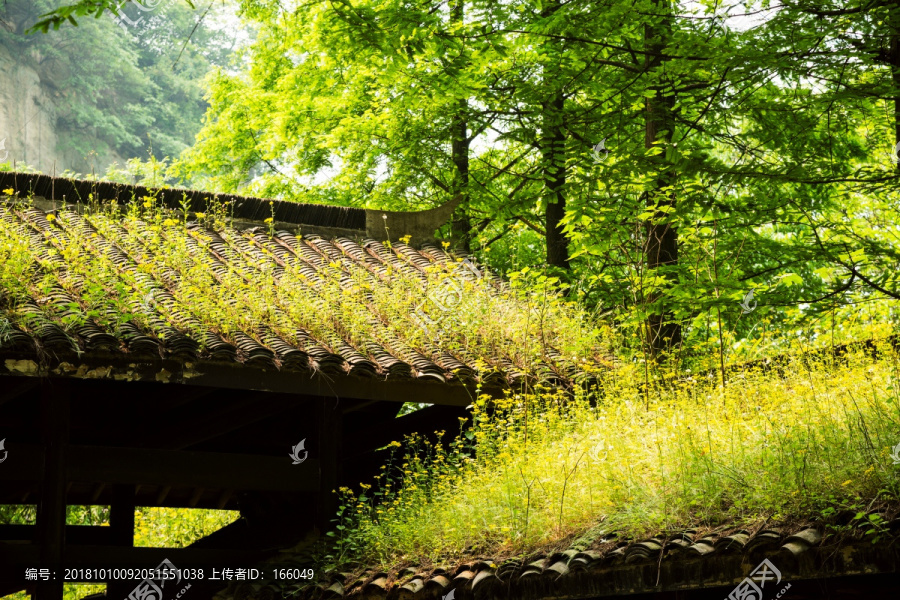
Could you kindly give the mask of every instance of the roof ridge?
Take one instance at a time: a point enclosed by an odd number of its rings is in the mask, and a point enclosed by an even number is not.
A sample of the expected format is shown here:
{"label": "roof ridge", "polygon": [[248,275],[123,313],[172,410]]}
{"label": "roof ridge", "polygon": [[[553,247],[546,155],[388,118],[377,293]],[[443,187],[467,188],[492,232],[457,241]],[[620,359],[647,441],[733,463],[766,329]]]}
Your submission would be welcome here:
{"label": "roof ridge", "polygon": [[288,224],[362,231],[366,230],[366,209],[322,204],[308,204],[230,194],[220,194],[180,188],[158,188],[110,182],[70,179],[46,175],[15,172],[0,172],[0,189],[13,188],[21,194],[25,192],[53,201],[65,201],[71,203],[86,203],[90,196],[115,201],[122,205],[133,198],[153,196],[169,208],[175,209],[180,208],[185,197],[189,200],[189,210],[196,212],[207,212],[211,200],[215,200],[229,207],[230,216],[234,219],[262,222],[272,216],[276,222]]}

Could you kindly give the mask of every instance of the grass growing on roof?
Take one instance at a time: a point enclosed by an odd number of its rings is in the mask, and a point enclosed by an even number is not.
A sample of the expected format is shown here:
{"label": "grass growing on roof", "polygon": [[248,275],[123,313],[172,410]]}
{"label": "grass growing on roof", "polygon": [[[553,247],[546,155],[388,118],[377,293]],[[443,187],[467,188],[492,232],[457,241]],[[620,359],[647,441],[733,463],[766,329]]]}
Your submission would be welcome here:
{"label": "grass growing on roof", "polygon": [[415,437],[404,452],[395,441],[398,456],[374,487],[364,486],[358,494],[344,487],[337,550],[394,567],[398,562],[423,563],[461,555],[467,549],[483,557],[525,553],[581,533],[602,523],[603,529],[639,536],[688,526],[757,523],[764,519],[785,520],[827,515],[838,506],[859,510],[873,500],[896,501],[900,490],[900,465],[893,464],[888,451],[900,442],[900,375],[896,359],[876,361],[855,356],[849,365],[822,364],[790,366],[783,375],[748,372],[722,389],[704,378],[654,392],[648,405],[625,374],[592,405],[585,396],[566,401],[560,393],[549,391],[508,397],[489,412],[486,397],[475,402],[473,429],[449,443],[449,450]]}
{"label": "grass growing on roof", "polygon": [[[344,256],[322,254],[302,239],[292,238],[293,251],[283,260],[284,245],[269,234],[261,236],[229,229],[220,206],[205,214],[167,210],[149,197],[130,203],[125,211],[91,202],[83,217],[67,210],[44,217],[27,214],[28,201],[12,197],[0,206],[0,256],[4,263],[0,307],[9,319],[28,329],[28,323],[16,316],[16,306],[32,298],[43,299],[54,285],[62,288],[77,301],[63,320],[49,303],[40,304],[45,316],[69,331],[88,320],[113,333],[121,322],[132,321],[162,337],[153,327],[171,326],[201,343],[207,329],[229,340],[238,329],[259,340],[262,326],[301,347],[297,329],[305,330],[331,350],[344,340],[365,356],[370,354],[367,344],[374,341],[408,363],[411,349],[438,362],[441,351],[449,351],[487,371],[499,367],[498,358],[506,359],[527,373],[539,362],[551,362],[564,371],[575,365],[585,370],[599,369],[606,353],[603,347],[604,332],[592,323],[586,312],[561,298],[551,280],[532,281],[511,287],[484,279],[460,277],[457,258],[443,253],[420,271],[411,265],[409,248],[400,242],[377,249],[391,260],[370,270]],[[414,313],[434,289],[466,298],[455,310],[425,309],[441,325],[428,334],[419,325]],[[208,231],[188,221],[198,221],[219,232],[224,243],[217,246]],[[113,260],[109,244],[117,246],[128,258],[124,263]],[[85,219],[95,231],[87,232]]]}

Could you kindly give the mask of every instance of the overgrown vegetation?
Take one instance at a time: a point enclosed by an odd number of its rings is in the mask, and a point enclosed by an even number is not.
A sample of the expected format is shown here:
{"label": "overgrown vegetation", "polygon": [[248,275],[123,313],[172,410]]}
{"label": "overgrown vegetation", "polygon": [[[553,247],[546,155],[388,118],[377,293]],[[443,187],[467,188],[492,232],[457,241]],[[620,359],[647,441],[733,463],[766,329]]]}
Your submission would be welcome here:
{"label": "overgrown vegetation", "polygon": [[[894,266],[898,259],[893,217],[898,210],[894,100],[898,93],[889,49],[900,42],[900,8],[893,5],[793,0],[785,4],[710,2],[688,5],[657,0],[547,2],[458,0],[442,3],[359,0],[354,8],[319,0],[287,9],[269,0],[239,0],[243,28],[259,33],[241,55],[239,71],[216,70],[205,81],[209,109],[197,141],[164,174],[200,188],[303,201],[402,210],[431,207],[462,193],[463,206],[440,234],[477,253],[479,260],[507,276],[527,268],[558,278],[571,297],[615,324],[623,348],[651,356],[669,344],[683,364],[703,359],[712,347],[724,363],[730,351],[766,353],[766,344],[827,319],[839,330],[860,305],[900,296]],[[68,30],[67,19],[109,16],[114,0],[74,0],[45,19],[42,24]],[[753,291],[758,311],[745,317],[739,304]],[[897,315],[877,304],[878,320],[896,327]]]}
{"label": "overgrown vegetation", "polygon": [[684,378],[675,384],[643,394],[639,388],[640,374],[625,369],[599,395],[568,398],[561,392],[545,389],[491,403],[484,397],[475,402],[472,427],[464,436],[448,431],[442,445],[417,436],[404,448],[395,442],[396,455],[374,486],[363,484],[360,490],[343,489],[337,547],[345,557],[392,566],[457,560],[463,554],[498,557],[529,553],[538,548],[555,547],[591,530],[639,537],[694,527],[751,526],[766,522],[830,519],[838,512],[851,511],[867,523],[870,510],[900,501],[900,468],[888,455],[900,440],[900,365],[888,349],[889,358],[874,360],[861,354],[845,357],[846,362],[798,360],[781,371],[749,370],[723,389],[713,378]]}
{"label": "overgrown vegetation", "polygon": [[[262,340],[269,331],[304,349],[313,339],[335,353],[346,342],[364,356],[371,355],[373,341],[401,360],[412,360],[417,352],[438,363],[446,351],[483,373],[508,369],[496,360],[501,356],[523,372],[536,373],[538,364],[553,364],[558,371],[574,368],[591,374],[606,370],[603,330],[593,325],[588,314],[560,296],[553,280],[543,276],[528,277],[511,286],[489,276],[479,277],[460,267],[461,259],[434,248],[429,264],[415,266],[411,250],[403,241],[376,246],[367,267],[350,259],[353,248],[340,257],[296,236],[241,232],[229,228],[223,207],[212,206],[208,214],[165,210],[151,196],[131,202],[122,214],[117,206],[90,206],[83,216],[67,209],[46,217],[28,210],[27,199],[17,202],[9,191],[8,203],[0,208],[0,251],[6,267],[3,273],[3,309],[8,320],[30,330],[36,327],[33,298],[44,298],[39,308],[44,317],[71,331],[89,322],[113,333],[125,322],[134,322],[163,340],[172,327],[205,346],[207,330],[230,340],[239,331]],[[61,287],[76,302],[62,306],[51,301],[52,291]],[[427,302],[428,293],[444,296],[444,304]]]}
{"label": "overgrown vegetation", "polygon": [[[574,368],[604,377],[601,391],[532,386],[494,403],[475,401],[471,428],[436,445],[422,437],[393,444],[396,454],[379,481],[344,490],[329,561],[425,562],[472,552],[501,556],[558,545],[586,532],[612,531],[637,536],[691,526],[752,525],[774,520],[824,519],[834,528],[864,522],[875,539],[882,533],[877,506],[898,503],[898,469],[886,452],[900,442],[897,359],[886,347],[878,360],[852,354],[840,363],[805,351],[895,335],[900,321],[898,124],[900,5],[846,0],[674,3],[662,0],[356,1],[351,4],[317,0],[289,7],[271,0],[240,0],[244,26],[260,31],[238,72],[215,71],[205,80],[209,109],[195,144],[174,160],[133,161],[107,178],[152,184],[181,177],[195,187],[303,201],[399,210],[432,207],[460,194],[463,205],[439,236],[471,250],[509,283],[460,271],[456,257],[437,250],[419,271],[398,231],[389,244],[372,246],[382,262],[370,269],[290,236],[275,237],[271,218],[256,234],[233,231],[221,206],[200,214],[162,210],[152,198],[135,199],[125,211],[93,204],[83,217],[64,210],[46,220],[28,213],[27,198],[0,209],[0,308],[11,322],[34,329],[38,313],[70,332],[89,321],[112,331],[131,321],[163,339],[173,328],[204,344],[207,329],[230,341],[238,330],[260,339],[269,331],[301,347],[307,331],[330,351],[345,342],[365,356],[372,341],[404,361],[416,353],[436,361],[444,349],[487,374],[502,365],[546,379]],[[44,29],[118,10],[116,0],[73,0],[41,22]],[[752,371],[726,378],[726,364],[794,353],[784,371]],[[418,313],[423,289],[468,299],[448,312],[429,303]],[[23,311],[28,298],[48,298],[58,286],[74,299],[63,309],[49,301]],[[127,260],[115,260],[107,244],[115,242]]]}

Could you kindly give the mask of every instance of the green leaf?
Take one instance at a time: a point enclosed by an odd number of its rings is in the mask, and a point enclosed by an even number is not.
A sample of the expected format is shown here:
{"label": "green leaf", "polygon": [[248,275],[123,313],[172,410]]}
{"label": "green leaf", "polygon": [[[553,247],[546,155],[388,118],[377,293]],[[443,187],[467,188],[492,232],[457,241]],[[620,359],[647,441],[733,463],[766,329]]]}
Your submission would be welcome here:
{"label": "green leaf", "polygon": [[782,276],[782,282],[789,286],[801,285],[803,282],[803,278],[795,273],[787,273]]}

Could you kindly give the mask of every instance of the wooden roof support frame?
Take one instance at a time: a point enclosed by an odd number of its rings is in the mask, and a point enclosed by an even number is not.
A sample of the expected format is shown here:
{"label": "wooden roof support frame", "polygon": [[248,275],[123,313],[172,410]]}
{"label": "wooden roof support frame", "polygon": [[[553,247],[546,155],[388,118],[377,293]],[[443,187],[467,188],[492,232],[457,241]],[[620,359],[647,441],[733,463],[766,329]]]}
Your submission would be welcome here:
{"label": "wooden roof support frame", "polygon": [[[300,466],[293,467],[287,457],[160,450],[141,448],[117,448],[68,445],[67,460],[63,467],[67,480],[112,485],[146,485],[203,487],[209,489],[249,489],[279,492],[314,492],[319,490],[318,459],[309,459]],[[44,472],[42,481],[46,482],[48,463],[45,450],[44,464],[41,468],[41,448],[34,445],[18,445],[14,463],[0,472],[0,482],[28,480]]]}
{"label": "wooden roof support frame", "polygon": [[[89,355],[82,356],[59,354],[49,358],[43,365],[20,353],[0,351],[0,378],[6,375],[71,380],[89,379],[89,375],[81,375],[102,371],[108,379],[167,385],[180,384],[205,388],[230,389],[349,399],[395,402],[400,403],[411,401],[464,407],[473,403],[479,392],[476,384],[470,382],[442,383],[425,379],[395,379],[365,378],[308,371],[297,372],[267,369],[250,365],[220,363],[200,360],[192,363],[184,363],[171,359],[135,359],[123,356]],[[496,398],[503,397],[503,388],[483,387],[479,391]]]}
{"label": "wooden roof support frame", "polygon": [[[41,498],[38,510],[38,524],[41,549],[40,556],[42,564],[58,571],[62,564],[65,546],[66,520],[66,460],[68,451],[71,386],[70,382],[52,382],[44,381],[41,390],[41,402],[42,440],[44,447],[44,459]],[[63,600],[63,582],[61,577],[54,581],[38,583],[35,590],[35,600]]]}
{"label": "wooden roof support frame", "polygon": [[[25,565],[44,568],[63,563],[67,566],[155,566],[152,551],[134,547],[134,504],[239,508],[245,517],[182,554],[168,549],[174,563],[213,560],[233,563],[240,555],[260,559],[278,545],[293,544],[304,534],[323,533],[332,527],[339,498],[331,492],[363,466],[366,478],[372,466],[371,444],[384,442],[376,430],[389,426],[391,439],[417,424],[430,428],[431,416],[454,417],[475,396],[474,386],[417,380],[382,380],[318,373],[273,371],[250,366],[229,366],[201,361],[190,365],[162,359],[127,363],[120,357],[47,357],[47,363],[38,365],[29,359],[9,359],[0,351],[0,388],[22,390],[1,409],[19,424],[10,438],[10,457],[0,470],[0,490],[12,483],[17,495],[6,495],[13,502],[28,489],[41,489],[39,525],[0,529],[0,579],[19,581],[22,590]],[[65,527],[66,502],[111,504],[111,527]],[[443,406],[400,419],[397,424],[392,417],[403,401],[427,400]],[[290,464],[288,440],[293,445],[306,436],[309,458],[300,465]],[[37,598],[61,599],[60,586],[26,583]],[[104,378],[81,377],[68,365],[86,365]],[[80,417],[88,406],[101,411],[99,425]],[[344,444],[350,440],[366,457],[347,456]],[[134,586],[122,590],[111,584],[110,593],[124,599]],[[374,435],[378,440],[358,447],[359,442]],[[273,444],[269,430],[277,432],[279,444]]]}
{"label": "wooden roof support frame", "polygon": [[[114,485],[114,500],[110,507],[110,526],[113,538],[111,546],[120,546],[124,548],[132,548],[134,544],[135,522],[135,496],[136,488],[132,485]],[[107,598],[125,599],[134,587],[134,582],[115,580],[107,582]]]}

